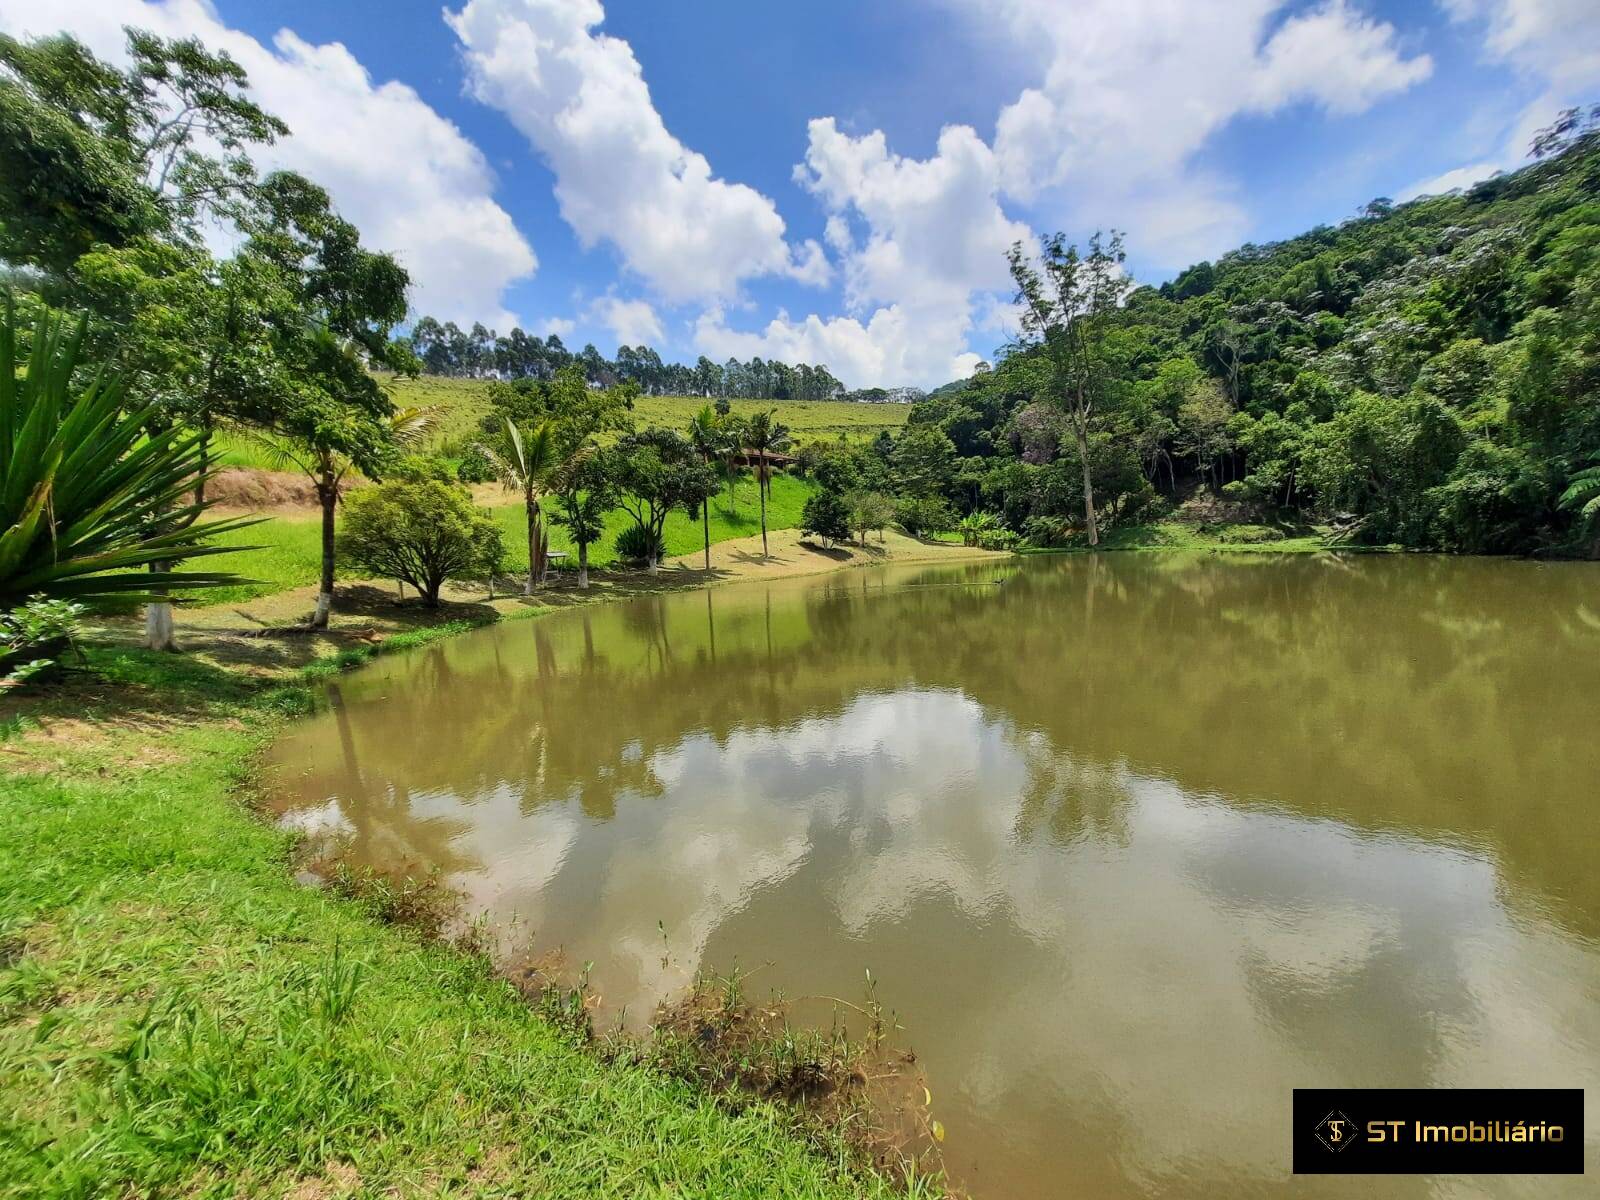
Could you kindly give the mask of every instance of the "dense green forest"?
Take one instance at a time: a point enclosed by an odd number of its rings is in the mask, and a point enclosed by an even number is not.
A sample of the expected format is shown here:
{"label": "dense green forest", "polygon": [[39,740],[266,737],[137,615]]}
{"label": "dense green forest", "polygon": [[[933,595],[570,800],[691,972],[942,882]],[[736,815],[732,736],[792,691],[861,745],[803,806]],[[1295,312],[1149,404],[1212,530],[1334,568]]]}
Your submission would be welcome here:
{"label": "dense green forest", "polygon": [[[1168,285],[1136,288],[1105,320],[1095,364],[1102,392],[1087,438],[1096,505],[1114,522],[1150,519],[1202,486],[1272,519],[1330,521],[1357,542],[1476,553],[1594,552],[1600,446],[1600,134],[1569,114],[1541,143],[1539,161],[1461,192],[1397,205],[1375,200],[1358,218],[1268,246],[1250,245],[1187,269]],[[1083,519],[1080,455],[1064,423],[1059,379],[1043,346],[1018,343],[988,372],[941,389],[912,411],[906,437],[922,442],[921,459],[943,461],[942,496],[960,512],[988,511],[1017,532],[1047,543],[1071,536]]]}

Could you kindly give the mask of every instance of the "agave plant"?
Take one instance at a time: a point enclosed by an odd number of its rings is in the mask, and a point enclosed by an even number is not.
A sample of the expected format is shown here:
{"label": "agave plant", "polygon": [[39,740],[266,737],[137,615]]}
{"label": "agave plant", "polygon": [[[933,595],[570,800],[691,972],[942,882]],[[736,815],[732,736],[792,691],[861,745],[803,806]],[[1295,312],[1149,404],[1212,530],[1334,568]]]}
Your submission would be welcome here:
{"label": "agave plant", "polygon": [[86,383],[76,382],[86,323],[41,316],[26,361],[18,365],[15,312],[9,300],[0,319],[0,610],[9,610],[36,596],[82,601],[150,602],[166,591],[212,588],[240,582],[236,574],[173,569],[173,564],[231,549],[208,543],[213,536],[252,523],[252,518],[199,522],[206,504],[193,502],[194,488],[205,475],[200,437],[171,430],[151,432],[155,410],[125,411],[126,389],[118,376],[102,367]]}

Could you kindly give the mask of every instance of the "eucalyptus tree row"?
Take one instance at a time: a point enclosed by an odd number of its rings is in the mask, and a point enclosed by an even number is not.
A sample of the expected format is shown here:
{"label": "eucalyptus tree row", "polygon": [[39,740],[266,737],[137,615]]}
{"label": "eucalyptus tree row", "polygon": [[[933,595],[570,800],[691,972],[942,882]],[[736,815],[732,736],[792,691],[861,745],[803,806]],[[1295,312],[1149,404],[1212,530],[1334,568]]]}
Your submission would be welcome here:
{"label": "eucalyptus tree row", "polygon": [[410,335],[411,346],[427,373],[451,377],[547,380],[568,367],[580,368],[586,381],[602,388],[630,382],[646,393],[735,398],[793,400],[830,400],[845,395],[846,388],[825,365],[793,364],[754,357],[746,362],[733,357],[720,364],[702,355],[694,364],[668,362],[653,347],[620,345],[614,358],[607,359],[590,343],[577,352],[569,350],[557,333],[544,338],[515,327],[504,336],[478,322],[465,331],[453,322],[425,315],[416,321]]}

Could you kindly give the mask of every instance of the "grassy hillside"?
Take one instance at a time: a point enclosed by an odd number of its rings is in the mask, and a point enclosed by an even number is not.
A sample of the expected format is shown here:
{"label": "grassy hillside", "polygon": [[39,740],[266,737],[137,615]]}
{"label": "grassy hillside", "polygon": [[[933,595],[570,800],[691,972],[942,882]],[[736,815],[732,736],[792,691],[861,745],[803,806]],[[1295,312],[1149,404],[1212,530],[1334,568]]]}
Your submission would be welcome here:
{"label": "grassy hillside", "polygon": [[[869,441],[881,431],[897,432],[905,423],[911,406],[830,401],[774,401],[732,400],[732,412],[744,417],[774,408],[780,421],[789,427],[798,443],[836,439],[842,434],[852,441]],[[427,407],[437,411],[430,446],[435,449],[455,446],[477,434],[480,420],[489,410],[488,381],[429,376],[392,380],[389,391],[398,408]],[[640,396],[635,409],[637,425],[658,425],[680,430],[686,428],[694,414],[711,401],[693,396]],[[220,461],[225,466],[274,470],[282,467],[259,437],[237,433],[223,433],[216,438]]]}

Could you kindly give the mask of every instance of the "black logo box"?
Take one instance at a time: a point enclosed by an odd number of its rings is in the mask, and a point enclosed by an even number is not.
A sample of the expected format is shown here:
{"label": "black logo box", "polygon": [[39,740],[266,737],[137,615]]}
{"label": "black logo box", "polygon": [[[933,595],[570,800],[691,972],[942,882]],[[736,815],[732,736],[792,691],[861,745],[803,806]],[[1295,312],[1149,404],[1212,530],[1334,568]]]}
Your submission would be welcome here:
{"label": "black logo box", "polygon": [[[1584,1174],[1583,1089],[1295,1089],[1293,1096],[1293,1171],[1301,1174]],[[1439,1126],[1448,1131],[1441,1139]]]}

